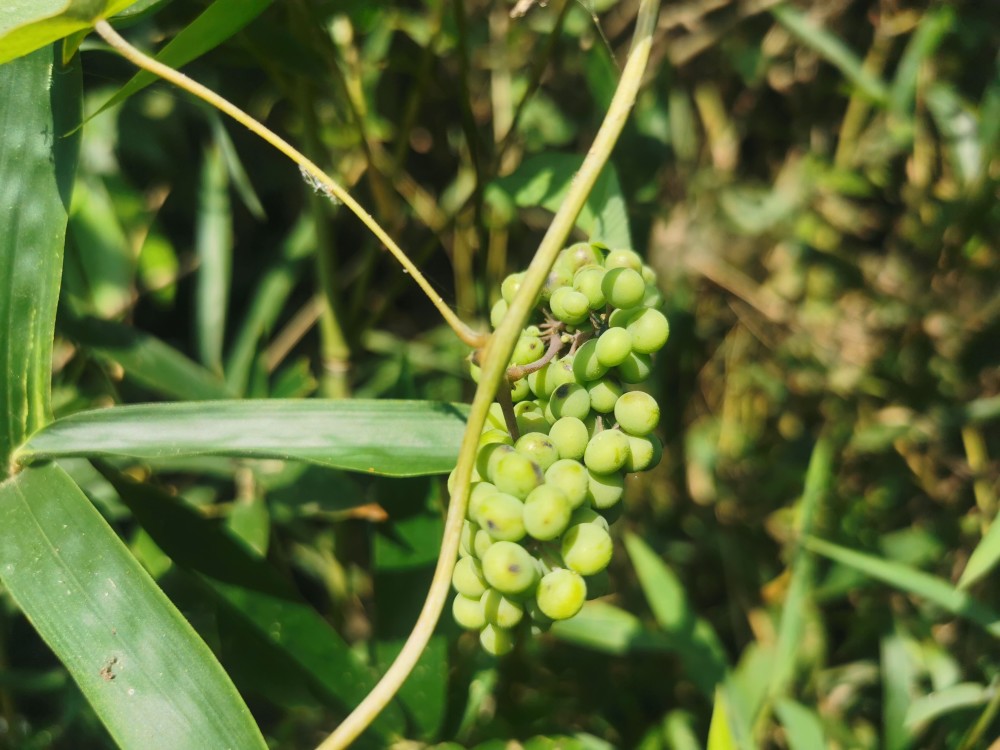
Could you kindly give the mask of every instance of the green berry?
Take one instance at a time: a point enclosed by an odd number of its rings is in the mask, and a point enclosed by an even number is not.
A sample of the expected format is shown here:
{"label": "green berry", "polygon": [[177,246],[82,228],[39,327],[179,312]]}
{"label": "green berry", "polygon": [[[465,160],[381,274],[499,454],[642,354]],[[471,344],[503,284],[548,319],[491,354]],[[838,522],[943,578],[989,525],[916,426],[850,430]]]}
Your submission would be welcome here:
{"label": "green berry", "polygon": [[[496,474],[499,461],[504,455],[510,454],[516,452],[511,444],[502,442],[486,443],[481,446],[477,455],[476,466],[481,475],[490,478]],[[504,432],[505,437],[510,441],[510,435]]]}
{"label": "green berry", "polygon": [[655,285],[657,282],[657,275],[655,271],[651,266],[644,264],[640,272],[646,285]]}
{"label": "green berry", "polygon": [[660,350],[665,344],[669,337],[670,329],[668,320],[659,310],[648,308],[640,311],[629,319],[627,329],[632,337],[634,351],[641,354],[649,354]]}
{"label": "green berry", "polygon": [[617,368],[617,373],[623,382],[631,384],[640,383],[648,379],[652,370],[650,356],[647,354],[640,354],[633,351],[629,355]]}
{"label": "green berry", "polygon": [[[557,450],[559,459],[582,459],[588,442],[590,438],[586,425],[583,421],[575,417],[562,417],[553,423],[549,431],[549,438]],[[546,471],[552,464],[543,467]]]}
{"label": "green berry", "polygon": [[522,334],[519,338],[516,344],[511,358],[510,363],[514,365],[522,365],[534,362],[543,356],[546,347],[540,337]]}
{"label": "green berry", "polygon": [[526,434],[530,432],[547,432],[549,424],[545,417],[544,412],[540,409],[536,403],[529,401],[523,401],[514,405],[515,420],[520,434]]}
{"label": "green berry", "polygon": [[586,498],[593,507],[602,510],[612,507],[619,503],[624,493],[624,476],[619,472],[604,474],[588,471],[588,483]]}
{"label": "green berry", "polygon": [[602,282],[602,290],[609,304],[618,308],[630,308],[640,304],[645,294],[645,284],[639,272],[630,268],[615,268],[607,272]]}
{"label": "green berry", "polygon": [[522,500],[533,489],[543,482],[544,476],[541,468],[524,454],[514,451],[500,455],[496,462],[490,461],[490,473],[489,477],[499,490]]}
{"label": "green berry", "polygon": [[598,338],[595,352],[599,363],[608,369],[622,363],[632,351],[632,336],[626,328],[609,328]]}
{"label": "green berry", "polygon": [[642,260],[638,253],[630,249],[618,249],[610,251],[606,257],[604,265],[606,269],[611,270],[617,268],[628,268],[641,273],[643,266]]}
{"label": "green berry", "polygon": [[662,456],[662,445],[656,435],[651,434],[644,436],[638,436],[628,435],[629,447],[629,458],[625,465],[624,470],[630,473],[644,471],[654,468],[659,462]]}
{"label": "green berry", "polygon": [[523,619],[524,609],[522,605],[506,597],[495,589],[489,589],[481,596],[481,607],[484,613],[486,622],[496,628],[507,629],[513,628]]}
{"label": "green berry", "polygon": [[611,312],[608,318],[608,326],[625,328],[634,316],[641,312],[642,308],[630,308],[626,309],[617,309]]}
{"label": "green berry", "polygon": [[548,436],[539,432],[530,432],[522,435],[515,445],[515,449],[539,465],[543,472],[561,457],[553,440]]}
{"label": "green berry", "polygon": [[456,563],[453,573],[452,583],[458,593],[471,598],[481,597],[487,587],[479,561],[471,557],[463,557]]}
{"label": "green berry", "polygon": [[522,378],[510,384],[512,402],[517,403],[525,400],[531,397],[531,392],[526,380]]}
{"label": "green berry", "polygon": [[507,301],[501,298],[493,305],[490,311],[490,320],[491,326],[495,329],[499,326],[509,307]]}
{"label": "green berry", "polygon": [[501,293],[503,300],[510,304],[520,287],[524,277],[525,273],[515,273],[507,276],[503,281],[501,285]]}
{"label": "green berry", "polygon": [[487,497],[497,492],[496,488],[491,482],[480,481],[472,484],[470,492],[468,507],[468,517],[470,521],[474,521],[477,516],[480,503]]}
{"label": "green berry", "polygon": [[568,355],[566,357],[550,362],[528,376],[528,382],[532,391],[540,398],[549,398],[554,390],[562,384],[576,382],[573,368],[574,358]]}
{"label": "green berry", "polygon": [[583,294],[570,287],[563,286],[553,292],[549,301],[549,306],[554,317],[568,324],[573,325],[583,322],[589,317],[590,308],[589,301]]}
{"label": "green berry", "polygon": [[604,430],[593,437],[589,442],[585,451],[584,462],[588,469],[599,474],[608,474],[620,470],[625,464],[628,458],[629,444],[627,437],[619,430]]}
{"label": "green berry", "polygon": [[549,403],[552,414],[556,419],[564,417],[575,417],[583,421],[589,414],[591,407],[590,397],[586,388],[575,383],[567,383],[558,387],[553,393]]}
{"label": "green berry", "polygon": [[452,609],[453,619],[462,627],[471,630],[483,628],[486,624],[485,614],[479,597],[471,598],[465,596],[461,594],[457,594],[453,601]]}
{"label": "green berry", "polygon": [[616,403],[614,410],[615,419],[620,427],[629,434],[639,436],[648,434],[654,430],[658,424],[660,416],[660,409],[655,399],[648,394],[640,391],[633,391],[623,394]]}
{"label": "green berry", "polygon": [[537,571],[535,559],[524,547],[510,541],[498,541],[489,547],[482,559],[482,569],[487,582],[501,593],[515,595],[523,593],[533,586],[537,579]]}
{"label": "green berry", "polygon": [[589,475],[587,469],[576,460],[562,459],[553,464],[545,473],[546,485],[550,485],[560,490],[567,499],[571,507],[575,509],[583,505],[587,498],[589,482]]}
{"label": "green berry", "polygon": [[484,498],[478,505],[475,520],[482,529],[486,530],[493,539],[511,542],[521,539],[525,534],[523,519],[523,503],[516,497],[502,492],[498,492]]}
{"label": "green berry", "polygon": [[598,339],[588,339],[576,352],[574,356],[573,367],[574,376],[579,383],[587,383],[599,379],[607,372],[608,367],[600,362],[597,355]]}
{"label": "green berry", "polygon": [[568,499],[562,491],[549,484],[544,484],[534,490],[525,500],[523,513],[524,525],[527,532],[533,538],[544,541],[554,539],[564,532],[570,520],[572,509]]}
{"label": "green berry", "polygon": [[580,507],[574,511],[570,522],[570,526],[593,524],[597,526],[607,533],[610,527],[609,523],[606,517],[592,508],[586,507]]}
{"label": "green berry", "polygon": [[573,245],[561,251],[553,265],[565,269],[572,274],[587,265],[600,265],[603,261],[601,253],[591,243],[581,242]]}
{"label": "green berry", "polygon": [[512,650],[514,643],[513,635],[507,630],[486,624],[480,632],[480,642],[484,650],[488,653],[494,656],[500,656],[504,655]]}
{"label": "green berry", "polygon": [[483,529],[479,529],[475,535],[473,544],[474,548],[475,556],[481,560],[485,554],[489,547],[493,545],[495,540],[490,536],[489,532]]}
{"label": "green berry", "polygon": [[573,274],[570,269],[556,265],[551,270],[543,286],[541,293],[542,300],[549,300],[551,296],[557,289],[572,285]]}
{"label": "green berry", "polygon": [[581,575],[592,575],[605,569],[610,562],[613,550],[612,540],[607,531],[592,523],[584,523],[571,526],[564,536],[561,545],[562,557],[567,567]]}
{"label": "green berry", "polygon": [[612,378],[604,378],[588,385],[588,393],[590,397],[592,410],[604,414],[612,412],[618,400],[622,394],[622,388]]}
{"label": "green berry", "polygon": [[479,529],[477,524],[469,520],[464,520],[460,540],[460,546],[459,551],[460,555],[466,557],[475,556],[474,545],[475,536]]}
{"label": "green berry", "polygon": [[545,575],[539,583],[536,593],[536,599],[539,609],[548,617],[554,620],[563,620],[571,618],[580,611],[587,596],[587,586],[581,575],[572,570],[556,569]]}
{"label": "green berry", "polygon": [[581,268],[574,277],[572,283],[574,288],[587,298],[591,310],[601,310],[606,306],[607,302],[601,287],[606,272],[602,267],[594,265]]}

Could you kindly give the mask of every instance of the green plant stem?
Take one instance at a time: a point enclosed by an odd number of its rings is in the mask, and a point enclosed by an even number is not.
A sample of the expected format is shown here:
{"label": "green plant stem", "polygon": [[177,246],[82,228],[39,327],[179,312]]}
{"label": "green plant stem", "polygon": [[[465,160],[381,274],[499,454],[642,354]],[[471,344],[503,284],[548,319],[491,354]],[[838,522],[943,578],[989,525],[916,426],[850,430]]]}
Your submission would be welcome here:
{"label": "green plant stem", "polygon": [[204,101],[229,116],[260,137],[297,164],[308,182],[334,200],[345,204],[385,246],[424,292],[459,338],[470,347],[478,348],[487,341],[489,335],[474,330],[462,321],[430,284],[399,246],[361,205],[344,189],[315,164],[290,144],[257,120],[218,94],[185,75],[155,60],[131,45],[113,29],[107,21],[101,20],[95,24],[95,31],[114,49],[137,66],[162,78]]}
{"label": "green plant stem", "polygon": [[592,145],[526,272],[521,285],[500,325],[486,344],[480,381],[474,396],[456,467],[454,490],[449,506],[437,564],[427,597],[413,629],[399,654],[377,685],[332,734],[318,746],[317,750],[338,750],[347,746],[368,726],[402,686],[428,643],[447,600],[467,504],[479,437],[500,384],[506,376],[507,364],[521,330],[528,318],[551,267],[569,235],[577,217],[607,161],[633,106],[649,56],[660,0],[642,0],[636,25],[631,52],[608,110]]}

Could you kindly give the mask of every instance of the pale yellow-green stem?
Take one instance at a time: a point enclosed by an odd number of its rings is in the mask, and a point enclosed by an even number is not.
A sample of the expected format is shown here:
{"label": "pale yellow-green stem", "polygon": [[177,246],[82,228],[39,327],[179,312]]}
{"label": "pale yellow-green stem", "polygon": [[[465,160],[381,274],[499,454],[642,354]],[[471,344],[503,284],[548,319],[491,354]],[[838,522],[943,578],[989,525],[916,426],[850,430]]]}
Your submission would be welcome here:
{"label": "pale yellow-green stem", "polygon": [[479,348],[488,340],[488,334],[476,331],[465,324],[434,289],[404,252],[364,208],[344,189],[315,164],[290,144],[247,113],[213,91],[183,74],[155,60],[131,45],[115,31],[107,21],[97,21],[94,29],[109,45],[134,64],[164,79],[188,92],[228,115],[277,149],[298,165],[307,181],[325,193],[330,198],[346,205],[385,246],[424,292],[459,338],[470,347]]}
{"label": "pale yellow-green stem", "polygon": [[480,381],[474,396],[456,467],[454,488],[447,515],[440,553],[432,582],[422,610],[402,650],[377,685],[317,750],[339,750],[349,745],[374,719],[393,697],[408,677],[432,635],[447,599],[467,505],[472,473],[480,435],[490,406],[505,376],[508,362],[522,327],[528,318],[552,265],[570,233],[578,215],[607,161],[633,106],[649,56],[660,0],[642,0],[630,54],[606,116],[584,161],[527,270],[521,285],[501,323],[485,347]]}

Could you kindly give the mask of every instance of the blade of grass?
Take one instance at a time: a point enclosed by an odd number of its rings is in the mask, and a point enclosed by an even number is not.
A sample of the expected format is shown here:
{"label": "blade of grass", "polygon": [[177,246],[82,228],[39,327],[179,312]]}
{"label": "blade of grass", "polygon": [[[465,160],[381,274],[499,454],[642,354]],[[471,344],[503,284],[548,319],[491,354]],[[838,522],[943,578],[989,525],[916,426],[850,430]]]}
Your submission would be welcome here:
{"label": "blade of grass", "polygon": [[[796,545],[790,562],[791,578],[782,608],[772,669],[767,691],[767,697],[755,721],[756,735],[761,738],[769,720],[771,709],[777,699],[788,695],[794,679],[797,658],[805,626],[805,617],[815,579],[815,564],[813,555],[801,546]],[[815,519],[832,480],[834,449],[831,438],[824,433],[813,448],[806,475],[804,490],[798,509],[796,536],[800,539],[812,533]]]}
{"label": "blade of grass", "polygon": [[983,537],[972,553],[965,568],[962,573],[957,585],[959,589],[967,589],[980,580],[996,567],[1000,561],[1000,522],[995,518],[988,531]]}
{"label": "blade of grass", "polygon": [[122,324],[77,315],[63,307],[59,320],[59,330],[70,339],[106,361],[120,365],[126,376],[156,393],[173,398],[188,400],[224,399],[233,396],[222,380],[175,349],[151,335]]}
{"label": "blade of grass", "polygon": [[63,663],[119,746],[125,748],[267,748],[251,715],[214,655],[143,569],[72,480],[58,466],[50,465],[27,469],[0,486],[0,526],[4,531],[2,582],[48,645]]}
{"label": "blade of grass", "polygon": [[63,456],[122,456],[145,460],[198,456],[228,456],[301,460],[329,467],[396,476],[446,473],[453,467],[465,422],[465,406],[426,401],[306,400],[271,400],[261,401],[190,402],[132,405],[78,413],[56,421],[32,436],[16,453],[21,465]]}
{"label": "blade of grass", "polygon": [[220,145],[216,142],[204,150],[196,225],[195,247],[199,265],[197,276],[196,299],[196,329],[200,361],[213,372],[222,376],[222,355],[232,267],[233,235],[228,187],[228,172]]}
{"label": "blade of grass", "polygon": [[690,679],[710,698],[715,694],[715,687],[725,679],[728,668],[725,652],[717,635],[707,622],[697,617],[685,593],[682,582],[664,563],[642,539],[632,534],[626,534],[625,544],[647,600],[660,627],[676,650]]}
{"label": "blade of grass", "polygon": [[[363,698],[374,682],[374,675],[366,669],[349,646],[317,612],[304,601],[267,561],[251,553],[222,528],[206,519],[189,506],[153,486],[134,481],[100,463],[97,467],[112,484],[148,535],[175,564],[198,579],[262,637],[267,647],[296,668],[302,678],[315,685],[342,708],[348,709]],[[393,707],[373,729],[375,733],[386,736],[402,729],[402,715]]]}
{"label": "blade of grass", "polygon": [[806,537],[802,543],[808,549],[829,559],[860,571],[870,577],[934,603],[950,613],[968,620],[982,627],[994,637],[1000,638],[1000,613],[942,579],[899,563],[888,561],[814,537]]}
{"label": "blade of grass", "polygon": [[[171,67],[178,68],[210,51],[232,37],[270,6],[272,0],[215,0],[201,14],[179,32],[156,56],[156,60]],[[156,76],[146,71],[140,71],[95,112],[88,119],[125,100],[157,80]]]}
{"label": "blade of grass", "polygon": [[775,711],[784,729],[787,743],[791,750],[815,750],[828,746],[825,738],[822,724],[816,711],[790,699],[782,698],[775,705]]}
{"label": "blade of grass", "polygon": [[0,67],[0,207],[0,326],[0,428],[0,479],[6,476],[10,454],[25,437],[50,419],[50,388],[53,333],[60,286],[66,226],[80,138],[65,136],[77,126],[81,113],[81,75],[78,63],[65,69],[56,62],[57,51],[47,48]]}
{"label": "blade of grass", "polygon": [[770,13],[789,33],[843,73],[850,82],[874,101],[881,103],[886,101],[888,93],[885,83],[865,69],[860,58],[835,35],[811,22],[803,12],[788,4],[782,4],[770,9]]}

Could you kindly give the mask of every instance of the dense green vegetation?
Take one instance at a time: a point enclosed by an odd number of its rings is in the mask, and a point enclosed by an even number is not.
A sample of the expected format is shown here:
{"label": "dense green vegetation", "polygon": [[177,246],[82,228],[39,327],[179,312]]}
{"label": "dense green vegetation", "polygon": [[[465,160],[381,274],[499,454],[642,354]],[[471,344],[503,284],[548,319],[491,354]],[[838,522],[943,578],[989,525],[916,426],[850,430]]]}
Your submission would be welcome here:
{"label": "dense green vegetation", "polygon": [[[671,334],[644,386],[659,404],[663,459],[649,472],[628,475],[605,596],[496,660],[446,613],[412,677],[357,746],[694,749],[753,748],[987,748],[1000,733],[1000,430],[1000,59],[1000,31],[989,3],[688,1],[662,7],[643,86],[630,119],[568,242],[593,239],[636,250],[656,273]],[[374,236],[279,153],[199,101],[142,73],[91,34],[65,68],[62,42],[0,66],[0,464],[0,582],[0,748],[208,747],[219,736],[240,747],[276,748],[314,748],[365,695],[401,647],[420,610],[438,558],[452,470],[473,388],[466,347]],[[464,320],[485,332],[504,277],[528,265],[608,109],[631,39],[639,2],[549,0],[548,5],[476,2],[372,3],[355,0],[141,0],[112,23],[127,39],[224,95],[304,151],[366,207]]]}

